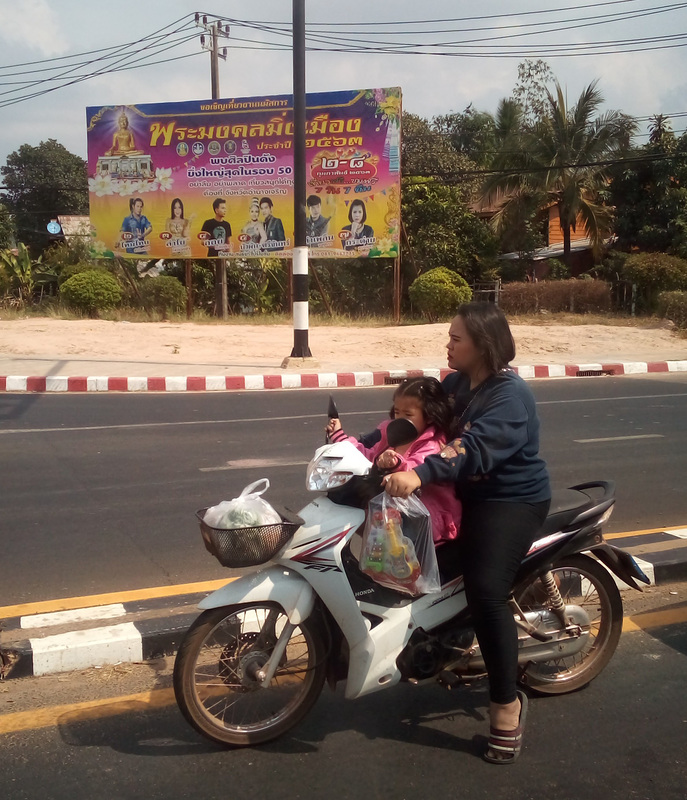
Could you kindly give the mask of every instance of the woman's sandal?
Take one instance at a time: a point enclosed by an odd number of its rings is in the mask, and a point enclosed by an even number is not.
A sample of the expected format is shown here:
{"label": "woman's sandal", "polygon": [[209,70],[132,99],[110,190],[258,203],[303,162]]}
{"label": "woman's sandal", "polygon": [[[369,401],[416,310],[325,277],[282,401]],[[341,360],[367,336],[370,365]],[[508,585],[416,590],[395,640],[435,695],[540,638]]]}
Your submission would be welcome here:
{"label": "woman's sandal", "polygon": [[504,765],[515,763],[521,752],[528,705],[528,697],[519,689],[517,695],[521,704],[518,727],[510,731],[504,731],[490,727],[490,735],[482,758],[490,763]]}

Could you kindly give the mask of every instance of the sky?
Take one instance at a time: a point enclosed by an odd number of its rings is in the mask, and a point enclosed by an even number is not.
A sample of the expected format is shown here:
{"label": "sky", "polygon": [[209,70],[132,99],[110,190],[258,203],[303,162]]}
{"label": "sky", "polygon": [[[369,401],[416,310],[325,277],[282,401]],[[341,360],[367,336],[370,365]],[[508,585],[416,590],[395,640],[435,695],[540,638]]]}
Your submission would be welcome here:
{"label": "sky", "polygon": [[[603,2],[560,0],[445,0],[349,0],[345,3],[305,0],[309,42],[320,50],[306,53],[307,92],[398,86],[402,87],[404,110],[429,118],[472,107],[494,113],[501,98],[509,96],[516,83],[518,62],[544,58],[573,102],[587,84],[598,78],[606,109],[617,109],[642,119],[637,143],[646,143],[647,119],[657,113],[676,115],[671,122],[676,134],[687,130],[687,3],[664,0],[615,0]],[[204,0],[203,7],[184,0],[149,0],[135,4],[124,0],[0,0],[0,166],[17,147],[54,138],[78,156],[86,157],[85,108],[91,106],[194,100],[210,98],[210,55],[202,49],[193,20],[194,11],[231,20],[227,60],[219,62],[220,95],[224,98],[284,94],[293,91],[289,30],[293,5],[287,0]],[[146,39],[148,60],[175,59],[166,63],[105,73],[117,57],[121,66],[132,66],[131,43],[157,33],[156,46],[171,48],[158,53]],[[84,81],[79,77],[94,70],[103,73]],[[402,52],[379,52],[383,48]]]}

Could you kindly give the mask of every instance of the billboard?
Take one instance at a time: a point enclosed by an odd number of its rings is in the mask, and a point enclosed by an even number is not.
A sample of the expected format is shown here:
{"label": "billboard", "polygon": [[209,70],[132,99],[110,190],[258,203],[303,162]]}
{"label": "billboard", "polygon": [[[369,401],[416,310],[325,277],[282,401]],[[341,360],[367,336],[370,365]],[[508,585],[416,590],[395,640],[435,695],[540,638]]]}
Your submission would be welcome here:
{"label": "billboard", "polygon": [[[282,96],[87,108],[87,125],[90,216],[95,232],[95,249],[99,254],[138,258],[290,257],[294,243],[293,104],[291,95]],[[306,128],[307,243],[313,257],[339,258],[366,257],[393,257],[398,254],[400,222],[400,138],[401,90],[389,88],[308,94]]]}

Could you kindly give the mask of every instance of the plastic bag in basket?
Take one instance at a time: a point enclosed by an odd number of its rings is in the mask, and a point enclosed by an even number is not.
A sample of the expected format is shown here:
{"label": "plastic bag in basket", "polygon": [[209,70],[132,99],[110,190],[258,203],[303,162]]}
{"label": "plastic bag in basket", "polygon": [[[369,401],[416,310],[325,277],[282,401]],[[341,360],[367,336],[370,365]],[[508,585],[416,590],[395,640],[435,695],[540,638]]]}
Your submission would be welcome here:
{"label": "plastic bag in basket", "polygon": [[414,494],[406,499],[390,497],[385,491],[370,501],[359,563],[361,570],[381,585],[415,596],[440,591],[440,578],[432,534],[431,520],[427,508]]}
{"label": "plastic bag in basket", "polygon": [[212,528],[228,529],[247,528],[281,523],[281,517],[261,496],[270,486],[269,480],[264,478],[245,487],[240,496],[229,501],[223,501],[218,504],[207,509],[203,521]]}

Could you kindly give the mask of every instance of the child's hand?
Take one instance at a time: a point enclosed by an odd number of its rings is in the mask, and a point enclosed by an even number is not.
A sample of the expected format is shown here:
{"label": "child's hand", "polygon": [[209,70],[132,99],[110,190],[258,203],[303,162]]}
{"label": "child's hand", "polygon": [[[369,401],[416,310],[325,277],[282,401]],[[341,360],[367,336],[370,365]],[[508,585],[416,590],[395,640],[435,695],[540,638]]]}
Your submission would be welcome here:
{"label": "child's hand", "polygon": [[395,468],[400,461],[399,455],[392,449],[387,449],[378,456],[376,460],[376,463],[379,468],[387,470]]}
{"label": "child's hand", "polygon": [[331,418],[328,423],[325,429],[328,437],[330,437],[337,431],[342,429],[341,421],[337,418]]}

